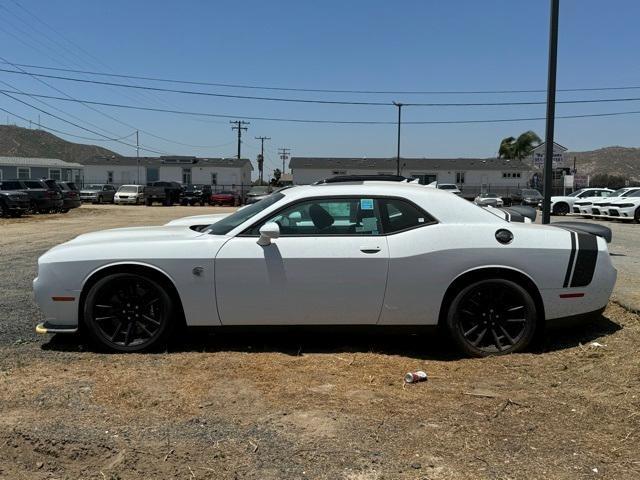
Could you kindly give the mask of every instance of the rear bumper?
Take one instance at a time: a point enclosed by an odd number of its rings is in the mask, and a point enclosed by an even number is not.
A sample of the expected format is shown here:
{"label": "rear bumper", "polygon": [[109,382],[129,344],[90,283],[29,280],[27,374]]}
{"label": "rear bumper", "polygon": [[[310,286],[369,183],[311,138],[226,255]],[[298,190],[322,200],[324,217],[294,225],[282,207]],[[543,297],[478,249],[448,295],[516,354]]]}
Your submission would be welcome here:
{"label": "rear bumper", "polygon": [[63,208],[70,209],[76,208],[80,207],[82,203],[80,199],[78,198],[76,199],[65,199],[63,202]]}

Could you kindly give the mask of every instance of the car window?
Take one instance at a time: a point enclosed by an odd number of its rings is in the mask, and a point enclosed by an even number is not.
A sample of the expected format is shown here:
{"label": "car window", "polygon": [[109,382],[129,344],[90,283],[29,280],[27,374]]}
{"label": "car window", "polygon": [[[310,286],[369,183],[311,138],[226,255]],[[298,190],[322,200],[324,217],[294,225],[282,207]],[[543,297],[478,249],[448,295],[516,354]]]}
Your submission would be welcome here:
{"label": "car window", "polygon": [[22,189],[22,187],[19,182],[15,181],[3,181],[5,182],[0,182],[0,189],[5,190],[17,190]]}
{"label": "car window", "polygon": [[421,226],[435,222],[435,219],[410,203],[399,199],[380,199],[379,202],[383,227],[385,233],[393,233]]}
{"label": "car window", "polygon": [[26,188],[33,189],[40,189],[45,188],[45,185],[38,181],[24,181],[24,186],[25,184]]}
{"label": "car window", "polygon": [[285,197],[283,194],[274,194],[262,200],[238,210],[232,214],[213,224],[204,230],[204,233],[208,233],[216,235],[225,235],[232,230],[267,208],[276,203]]}
{"label": "car window", "polygon": [[320,198],[297,203],[283,210],[252,228],[247,233],[251,235],[258,235],[260,226],[272,221],[280,225],[280,236],[315,236],[326,235],[373,236],[382,234],[381,222],[377,202],[372,198],[344,198],[324,199]]}

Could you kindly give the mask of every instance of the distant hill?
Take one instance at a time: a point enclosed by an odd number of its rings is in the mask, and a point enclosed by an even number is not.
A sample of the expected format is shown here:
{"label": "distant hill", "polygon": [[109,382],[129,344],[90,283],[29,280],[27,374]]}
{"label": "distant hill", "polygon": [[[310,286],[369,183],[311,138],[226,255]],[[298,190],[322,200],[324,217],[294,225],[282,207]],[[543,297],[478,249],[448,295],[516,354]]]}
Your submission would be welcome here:
{"label": "distant hill", "polygon": [[115,152],[99,146],[69,142],[43,130],[31,129],[7,125],[0,125],[0,156],[11,156],[57,158],[65,161],[76,162],[96,156],[121,156]]}
{"label": "distant hill", "polygon": [[612,146],[591,151],[577,152],[567,152],[566,157],[572,166],[574,157],[576,158],[576,168],[578,173],[591,175],[600,174],[619,175],[634,181],[640,181],[640,148],[633,148],[616,146]]}

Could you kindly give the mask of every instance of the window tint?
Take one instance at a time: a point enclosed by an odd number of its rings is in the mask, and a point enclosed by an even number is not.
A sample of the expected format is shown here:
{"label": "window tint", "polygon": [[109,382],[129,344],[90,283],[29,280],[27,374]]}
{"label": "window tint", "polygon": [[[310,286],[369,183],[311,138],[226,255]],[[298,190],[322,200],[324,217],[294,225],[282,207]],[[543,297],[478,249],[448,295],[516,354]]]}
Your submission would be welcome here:
{"label": "window tint", "polygon": [[38,181],[24,181],[25,186],[30,189],[40,189],[45,188],[47,187],[40,182]]}
{"label": "window tint", "polygon": [[385,233],[392,233],[408,229],[417,227],[434,222],[435,219],[408,202],[398,199],[379,199],[383,225]]}
{"label": "window tint", "polygon": [[378,235],[382,234],[381,224],[378,209],[378,203],[372,198],[347,198],[323,199],[319,198],[295,204],[251,229],[249,234],[258,235],[260,226],[271,221],[279,224],[281,236],[316,235]]}
{"label": "window tint", "polygon": [[0,183],[0,189],[5,190],[17,190],[22,189],[22,187],[19,182],[15,181],[4,181]]}

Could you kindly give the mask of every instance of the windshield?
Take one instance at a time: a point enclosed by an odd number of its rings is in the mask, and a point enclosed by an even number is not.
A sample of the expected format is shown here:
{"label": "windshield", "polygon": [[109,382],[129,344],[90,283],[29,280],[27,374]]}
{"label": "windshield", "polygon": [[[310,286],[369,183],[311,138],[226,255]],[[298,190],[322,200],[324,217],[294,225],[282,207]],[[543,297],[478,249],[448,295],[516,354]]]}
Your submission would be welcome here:
{"label": "windshield", "polygon": [[93,185],[89,185],[84,188],[86,190],[94,191],[98,190],[102,190],[102,187],[104,186],[97,184],[91,184]]}
{"label": "windshield", "polygon": [[539,192],[536,190],[530,189],[526,189],[528,190],[523,190],[522,193],[525,196],[531,196],[536,197],[541,196],[540,192]]}
{"label": "windshield", "polygon": [[583,189],[579,189],[581,190],[578,190],[568,195],[569,197],[573,197],[577,196],[585,190]]}
{"label": "windshield", "polygon": [[455,189],[458,188],[454,185],[444,184],[442,184],[438,186],[440,187],[438,188],[443,189]]}
{"label": "windshield", "polygon": [[119,188],[118,193],[136,193],[138,188],[137,186],[123,186]]}
{"label": "windshield", "polygon": [[637,191],[633,191],[633,193],[629,195],[626,196],[631,197],[640,197],[640,190],[635,190]]}
{"label": "windshield", "polygon": [[257,187],[252,187],[248,193],[248,195],[262,195],[270,193],[269,191],[269,187],[265,186],[259,186]]}
{"label": "windshield", "polygon": [[498,198],[498,195],[493,193],[484,193],[479,196],[482,198]]}
{"label": "windshield", "polygon": [[623,197],[634,196],[634,194],[638,192],[638,190],[619,189],[610,195],[609,194],[610,197],[617,196]]}
{"label": "windshield", "polygon": [[284,195],[280,193],[276,193],[267,197],[264,199],[239,210],[208,227],[204,232],[216,235],[225,235],[229,232],[249,219],[284,198]]}

